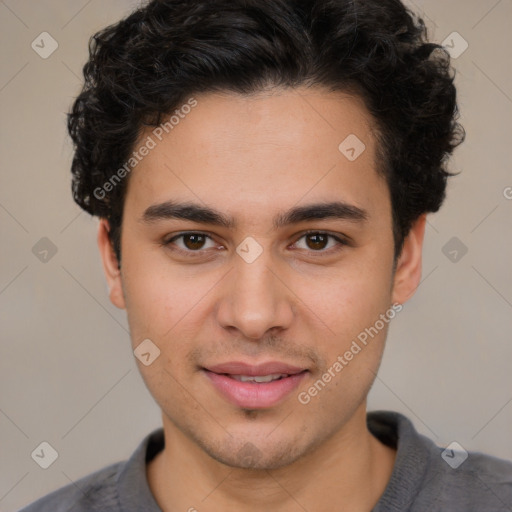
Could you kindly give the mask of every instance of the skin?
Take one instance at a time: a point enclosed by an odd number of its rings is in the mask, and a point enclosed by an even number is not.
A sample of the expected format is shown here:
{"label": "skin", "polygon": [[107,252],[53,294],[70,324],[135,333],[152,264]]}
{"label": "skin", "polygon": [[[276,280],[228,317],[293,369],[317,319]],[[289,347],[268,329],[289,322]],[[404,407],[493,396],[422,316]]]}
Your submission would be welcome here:
{"label": "skin", "polygon": [[[147,467],[148,484],[163,511],[196,509],[200,511],[320,511],[343,505],[345,510],[370,511],[384,491],[392,472],[396,452],[373,437],[366,427],[366,398],[379,367],[387,333],[387,325],[306,405],[299,403],[297,393],[308,390],[349,347],[354,339],[396,303],[402,304],[412,296],[421,278],[421,256],[426,216],[421,216],[412,227],[393,273],[393,244],[391,206],[387,183],[376,173],[374,123],[362,100],[345,94],[301,88],[269,91],[250,96],[220,93],[197,96],[198,105],[134,168],[128,181],[121,238],[122,265],[120,271],[108,237],[108,222],[100,220],[98,242],[113,304],[127,311],[133,350],[148,337],[162,353],[149,367],[137,362],[147,387],[162,410],[166,447]],[[277,359],[309,370],[300,387],[272,408],[244,410],[222,397],[200,370],[203,366],[235,360],[257,363]],[[185,220],[165,219],[149,223],[140,219],[149,206],[169,200],[194,202],[214,208],[236,219],[236,229]],[[340,199],[367,211],[365,223],[336,218],[315,220],[273,229],[273,216],[295,206]],[[354,132],[367,149],[352,163],[338,149],[339,143]],[[250,264],[236,253],[237,247],[248,235],[256,240],[264,252]],[[334,238],[319,245],[303,234],[310,229],[347,238],[350,244],[341,246]],[[162,242],[186,231],[209,233],[202,245],[181,237],[168,247]]]}

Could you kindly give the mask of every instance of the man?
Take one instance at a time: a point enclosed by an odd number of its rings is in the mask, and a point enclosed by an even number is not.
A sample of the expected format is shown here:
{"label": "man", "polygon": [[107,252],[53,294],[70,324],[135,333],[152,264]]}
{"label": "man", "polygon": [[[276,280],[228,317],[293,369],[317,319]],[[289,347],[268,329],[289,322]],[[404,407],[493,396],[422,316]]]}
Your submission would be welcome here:
{"label": "man", "polygon": [[420,283],[423,238],[427,213],[437,211],[443,202],[447,177],[446,159],[464,137],[457,118],[456,94],[447,53],[427,40],[423,24],[397,0],[366,1],[156,0],[94,37],[85,73],[85,85],[69,116],[69,130],[75,144],[73,194],[79,205],[99,219],[98,243],[113,305],[127,310],[132,347],[148,389],[162,410],[163,427],[147,436],[128,461],[109,466],[35,502],[24,511],[297,511],[510,511],[512,502],[512,463],[473,452],[462,463],[459,452],[448,452],[459,464],[447,464],[442,448],[417,433],[407,417],[390,411],[366,412],[366,400],[381,360],[389,324]]}

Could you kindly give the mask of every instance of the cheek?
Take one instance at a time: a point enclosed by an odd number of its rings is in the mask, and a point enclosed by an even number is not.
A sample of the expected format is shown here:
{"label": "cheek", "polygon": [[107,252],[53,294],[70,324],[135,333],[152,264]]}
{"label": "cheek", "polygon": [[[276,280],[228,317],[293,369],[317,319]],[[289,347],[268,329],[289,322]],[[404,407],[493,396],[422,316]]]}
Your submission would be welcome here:
{"label": "cheek", "polygon": [[301,300],[302,314],[317,321],[317,325],[327,334],[327,338],[331,340],[329,345],[338,347],[342,339],[344,344],[351,340],[367,327],[374,324],[381,314],[385,313],[390,308],[391,292],[391,268],[384,262],[374,259],[361,257],[357,260],[353,258],[347,264],[315,276],[307,275],[299,275],[294,281],[293,290]]}
{"label": "cheek", "polygon": [[179,266],[170,264],[162,255],[144,254],[142,250],[126,258],[124,265],[124,286],[126,302],[126,308],[131,335],[134,345],[146,338],[154,339],[164,353],[179,338],[178,346],[186,348],[188,339],[193,339],[194,335],[193,329],[203,324],[208,293],[215,286],[219,279],[218,272],[200,272],[197,266],[194,271],[184,271]]}
{"label": "cheek", "polygon": [[126,251],[123,260],[123,287],[125,296],[127,316],[133,343],[136,343],[139,338],[161,339],[178,320],[181,307],[188,296],[184,294],[180,280],[161,267],[139,253]]}

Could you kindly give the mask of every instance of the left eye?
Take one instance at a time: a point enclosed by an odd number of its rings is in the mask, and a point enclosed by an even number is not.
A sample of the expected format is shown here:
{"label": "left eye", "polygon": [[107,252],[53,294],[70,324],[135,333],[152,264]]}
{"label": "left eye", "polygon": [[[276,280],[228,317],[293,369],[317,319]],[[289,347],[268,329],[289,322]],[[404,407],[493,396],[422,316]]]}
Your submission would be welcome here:
{"label": "left eye", "polygon": [[[334,246],[339,245],[344,245],[344,241],[338,237],[327,233],[319,232],[311,232],[303,235],[294,245],[297,245],[298,241],[305,239],[307,246],[302,248],[314,250],[312,251],[316,252],[326,252],[325,249],[330,249]],[[331,247],[327,247],[330,239],[336,242]]]}

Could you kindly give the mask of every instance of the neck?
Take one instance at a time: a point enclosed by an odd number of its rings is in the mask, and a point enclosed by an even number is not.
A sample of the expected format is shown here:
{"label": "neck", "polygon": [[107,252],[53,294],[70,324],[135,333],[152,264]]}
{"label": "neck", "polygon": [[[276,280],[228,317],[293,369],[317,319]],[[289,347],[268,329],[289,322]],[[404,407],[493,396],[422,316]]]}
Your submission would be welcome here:
{"label": "neck", "polygon": [[366,424],[366,403],[362,405],[346,425],[332,437],[290,465],[276,469],[260,470],[233,468],[214,460],[164,416],[165,449],[156,456],[147,467],[148,482],[157,502],[162,510],[206,510],[213,512],[236,509],[245,512],[268,510],[279,512],[289,512],[304,509],[313,512],[336,508],[347,510],[371,511],[384,491],[393,470],[395,451],[379,442],[368,430]]}

